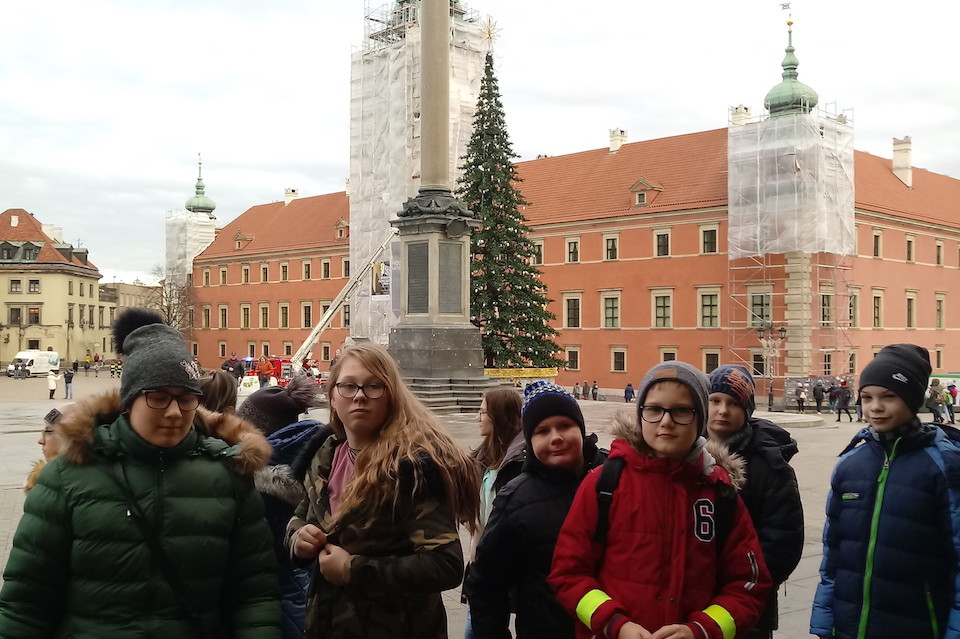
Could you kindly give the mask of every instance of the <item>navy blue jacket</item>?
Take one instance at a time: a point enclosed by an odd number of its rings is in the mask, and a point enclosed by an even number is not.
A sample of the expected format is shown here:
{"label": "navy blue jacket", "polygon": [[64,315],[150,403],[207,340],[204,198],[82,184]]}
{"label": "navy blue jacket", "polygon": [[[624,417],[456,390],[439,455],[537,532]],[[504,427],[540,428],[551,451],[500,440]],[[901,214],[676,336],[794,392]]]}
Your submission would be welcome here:
{"label": "navy blue jacket", "polygon": [[291,468],[293,461],[314,435],[324,429],[321,423],[314,420],[305,420],[284,426],[266,438],[274,449],[268,467],[258,471],[254,478],[256,487],[260,492],[264,502],[267,522],[273,534],[275,553],[278,565],[278,576],[281,590],[282,630],[284,639],[301,639],[304,634],[307,596],[311,575],[309,570],[294,565],[285,544],[285,529],[297,506],[306,493],[301,478],[297,478]]}
{"label": "navy blue jacket", "polygon": [[930,637],[955,639],[960,637],[960,601],[958,597],[958,556],[960,552],[960,449],[938,427],[915,423],[881,436],[869,429],[862,429],[841,456],[833,472],[824,529],[821,580],[815,595],[810,633],[840,639],[918,639]]}

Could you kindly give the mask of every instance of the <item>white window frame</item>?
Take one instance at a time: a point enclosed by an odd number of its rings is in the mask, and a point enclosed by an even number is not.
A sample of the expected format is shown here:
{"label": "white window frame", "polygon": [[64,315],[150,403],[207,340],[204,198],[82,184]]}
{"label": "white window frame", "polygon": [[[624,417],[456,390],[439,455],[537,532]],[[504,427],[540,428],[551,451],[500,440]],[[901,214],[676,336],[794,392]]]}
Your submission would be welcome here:
{"label": "white window frame", "polygon": [[[581,361],[580,357],[581,353],[580,346],[576,345],[577,346],[569,346],[565,347],[565,359],[567,363],[565,366],[565,370],[577,371],[581,370]],[[570,357],[570,353],[576,353],[576,367],[569,367]]]}
{"label": "white window frame", "polygon": [[[583,296],[582,292],[562,293],[562,327],[565,329],[576,329],[583,328]],[[578,302],[578,326],[570,326],[568,322],[567,304],[569,300],[575,300]]]}
{"label": "white window frame", "polygon": [[918,328],[917,322],[918,312],[917,303],[918,291],[914,290],[907,290],[905,293],[905,320],[904,327],[907,329],[914,329]]}
{"label": "white window frame", "polygon": [[[674,292],[674,287],[663,287],[659,288],[650,288],[650,325],[652,329],[669,328],[673,328],[674,324],[673,302]],[[662,327],[657,324],[657,297],[669,297],[669,320],[667,324]]]}
{"label": "white window frame", "polygon": [[218,329],[227,329],[229,325],[229,308],[227,304],[218,304]]}
{"label": "white window frame", "polygon": [[722,348],[714,346],[710,347],[701,347],[701,369],[708,375],[713,369],[708,370],[707,356],[715,355],[717,359],[717,368],[722,364]]}
{"label": "white window frame", "polygon": [[[565,250],[564,259],[565,263],[582,263],[582,248],[580,236],[575,237],[569,237],[565,238]],[[576,260],[570,260],[570,247],[574,242],[576,245]]]}
{"label": "white window frame", "polygon": [[946,302],[946,293],[940,292],[935,293],[935,329],[942,329],[946,328],[946,319],[947,315]]}
{"label": "white window frame", "polygon": [[916,237],[913,235],[906,235],[905,240],[905,262],[912,263],[916,262]]}
{"label": "white window frame", "polygon": [[[603,237],[603,261],[616,261],[620,260],[620,252],[619,233],[613,234],[605,234]],[[609,256],[609,242],[613,241],[613,251],[615,255],[612,257]]]}
{"label": "white window frame", "polygon": [[[659,362],[674,361],[678,361],[678,347],[674,345],[668,346],[660,346],[658,350],[659,352]],[[667,359],[667,355],[672,355],[672,359]]]}
{"label": "white window frame", "polygon": [[[699,234],[700,254],[705,255],[712,255],[720,253],[719,246],[720,235],[719,230],[719,224],[716,223],[712,224],[704,224],[699,226]],[[706,251],[704,236],[706,231],[713,231],[715,234],[715,240],[716,250],[711,252]]]}
{"label": "white window frame", "polygon": [[544,261],[543,257],[544,245],[544,240],[536,240],[532,242],[533,250],[533,254],[531,258],[531,264],[535,266],[543,265]]}
{"label": "white window frame", "polygon": [[[610,372],[617,373],[626,373],[628,368],[627,357],[627,346],[623,345],[610,346]],[[623,369],[616,368],[616,358],[618,354],[622,354]]]}
{"label": "white window frame", "polygon": [[[721,324],[721,287],[717,286],[711,286],[709,287],[698,287],[697,292],[697,303],[698,315],[697,320],[699,328],[720,328]],[[704,322],[704,297],[709,295],[716,296],[716,324],[707,326]]]}
{"label": "white window frame", "polygon": [[[669,227],[665,228],[657,228],[653,230],[653,239],[652,256],[655,258],[663,258],[670,257],[672,253],[672,229]],[[658,237],[666,235],[666,253],[662,255],[658,253]]]}
{"label": "white window frame", "polygon": [[[600,327],[606,329],[617,329],[622,327],[622,308],[621,291],[602,291],[600,294]],[[615,325],[611,326],[607,326],[606,307],[606,300],[616,300],[616,308],[617,312]]]}

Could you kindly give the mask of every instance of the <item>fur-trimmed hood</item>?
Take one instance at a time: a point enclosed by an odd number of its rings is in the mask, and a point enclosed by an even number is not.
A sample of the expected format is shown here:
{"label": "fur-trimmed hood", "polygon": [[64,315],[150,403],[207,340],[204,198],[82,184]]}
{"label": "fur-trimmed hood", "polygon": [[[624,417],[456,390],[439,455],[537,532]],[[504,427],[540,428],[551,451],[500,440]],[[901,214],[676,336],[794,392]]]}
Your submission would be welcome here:
{"label": "fur-trimmed hood", "polygon": [[294,476],[290,466],[286,464],[268,466],[254,473],[254,481],[255,487],[260,493],[274,497],[293,507],[298,506],[301,500],[306,497],[306,491],[302,481],[298,481]]}
{"label": "fur-trimmed hood", "polygon": [[[739,492],[746,482],[745,463],[741,457],[732,453],[721,443],[700,438],[691,451],[693,456],[703,456],[702,467],[705,475],[709,475],[715,467],[720,467],[726,472],[732,485]],[[615,415],[613,422],[613,435],[624,441],[641,454],[652,457],[653,452],[643,439],[636,413],[630,410],[622,410]]]}
{"label": "fur-trimmed hood", "polygon": [[[88,465],[94,463],[95,457],[93,448],[95,427],[114,422],[122,412],[119,390],[115,390],[78,403],[56,424],[56,431],[61,440],[61,456],[77,465]],[[263,435],[252,424],[234,415],[209,412],[201,407],[197,409],[194,425],[202,436],[219,439],[231,446],[239,445],[239,451],[231,457],[238,473],[245,475],[251,475],[258,470],[265,467],[272,453],[272,448]]]}

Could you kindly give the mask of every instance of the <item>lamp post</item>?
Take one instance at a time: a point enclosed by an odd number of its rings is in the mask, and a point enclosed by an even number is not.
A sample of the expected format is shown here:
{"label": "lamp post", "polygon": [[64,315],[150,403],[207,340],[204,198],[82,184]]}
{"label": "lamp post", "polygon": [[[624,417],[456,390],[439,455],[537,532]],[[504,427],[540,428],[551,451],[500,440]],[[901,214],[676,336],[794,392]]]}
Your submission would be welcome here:
{"label": "lamp post", "polygon": [[766,323],[757,327],[757,333],[759,342],[763,349],[764,365],[765,371],[768,378],[768,411],[772,411],[774,401],[773,378],[773,365],[780,355],[780,349],[785,339],[787,330],[784,326],[775,329],[772,323]]}

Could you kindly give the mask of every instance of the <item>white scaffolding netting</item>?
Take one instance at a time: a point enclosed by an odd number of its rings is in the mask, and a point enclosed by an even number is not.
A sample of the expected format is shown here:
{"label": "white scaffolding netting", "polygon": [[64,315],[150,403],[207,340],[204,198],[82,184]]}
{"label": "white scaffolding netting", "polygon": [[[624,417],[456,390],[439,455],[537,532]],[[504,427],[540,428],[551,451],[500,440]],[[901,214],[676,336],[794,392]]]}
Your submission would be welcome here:
{"label": "white scaffolding netting", "polygon": [[169,211],[166,218],[166,245],[164,269],[164,276],[167,282],[178,288],[186,286],[189,274],[192,273],[193,259],[212,243],[216,235],[217,220],[204,213],[196,213],[185,210]]}
{"label": "white scaffolding netting", "polygon": [[[369,29],[363,48],[352,55],[351,66],[350,178],[347,190],[350,202],[350,246],[352,267],[358,269],[368,262],[376,249],[391,232],[390,220],[396,218],[404,203],[417,194],[420,184],[420,28],[413,23],[417,15],[411,8],[398,7],[367,12]],[[452,23],[450,98],[450,148],[451,188],[455,189],[460,156],[464,155],[472,131],[473,117],[483,72],[485,51],[482,27],[472,14],[458,11]],[[399,251],[387,250],[378,257],[370,274],[351,297],[351,336],[386,344],[391,330],[399,318],[399,291],[390,282],[399,282]]]}
{"label": "white scaffolding netting", "polygon": [[834,116],[817,113],[778,116],[744,124],[731,124],[728,128],[728,260],[794,251],[853,255],[855,246],[853,128],[846,115]]}

